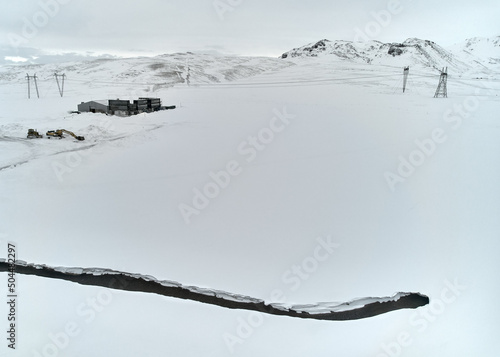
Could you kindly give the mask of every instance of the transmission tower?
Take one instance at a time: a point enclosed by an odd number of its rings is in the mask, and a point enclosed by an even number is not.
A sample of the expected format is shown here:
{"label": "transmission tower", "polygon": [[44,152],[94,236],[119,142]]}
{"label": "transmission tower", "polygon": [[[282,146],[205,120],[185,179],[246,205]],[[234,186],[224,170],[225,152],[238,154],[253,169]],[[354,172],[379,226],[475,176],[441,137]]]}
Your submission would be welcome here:
{"label": "transmission tower", "polygon": [[407,81],[409,73],[409,66],[408,66],[404,68],[403,79],[403,93],[405,92],[406,88]]}
{"label": "transmission tower", "polygon": [[28,73],[26,76],[28,85],[28,97],[30,100],[30,79],[33,79],[35,86],[37,94],[38,99],[39,97],[39,93],[37,83],[37,78],[36,73],[32,76],[31,77]]}
{"label": "transmission tower", "polygon": [[[65,74],[60,75],[56,73],[54,73],[54,77],[55,76],[59,91],[61,97],[63,97],[64,90],[64,86]],[[62,86],[60,85],[59,81],[59,77],[62,77]]]}
{"label": "transmission tower", "polygon": [[443,97],[443,98],[447,98],[447,67],[442,69],[438,86],[435,93],[434,98]]}

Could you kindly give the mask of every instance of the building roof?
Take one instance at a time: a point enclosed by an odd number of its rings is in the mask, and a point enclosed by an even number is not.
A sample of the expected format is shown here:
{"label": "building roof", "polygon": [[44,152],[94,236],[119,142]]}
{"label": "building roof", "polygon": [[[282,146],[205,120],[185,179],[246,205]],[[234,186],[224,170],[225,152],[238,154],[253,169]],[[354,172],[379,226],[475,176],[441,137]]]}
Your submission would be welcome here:
{"label": "building roof", "polygon": [[106,105],[107,106],[109,102],[108,100],[91,100],[93,101],[89,101],[92,102],[98,103],[104,105]]}

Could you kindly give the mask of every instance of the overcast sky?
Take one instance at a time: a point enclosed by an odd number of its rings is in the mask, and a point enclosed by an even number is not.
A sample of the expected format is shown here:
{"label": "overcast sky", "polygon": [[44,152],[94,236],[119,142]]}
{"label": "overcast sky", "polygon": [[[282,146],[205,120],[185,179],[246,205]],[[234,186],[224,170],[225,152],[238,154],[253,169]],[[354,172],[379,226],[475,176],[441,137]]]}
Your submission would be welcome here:
{"label": "overcast sky", "polygon": [[428,1],[424,0],[320,0],[313,1],[297,0],[70,0],[16,0],[3,2],[0,14],[0,56],[13,56],[27,53],[26,47],[52,51],[105,53],[124,55],[151,55],[174,52],[215,50],[228,54],[278,56],[285,51],[325,38],[332,40],[360,40],[373,39],[385,42],[401,42],[410,37],[432,40],[445,47],[472,37],[488,37],[500,35],[500,0],[479,0],[475,1],[455,0]]}

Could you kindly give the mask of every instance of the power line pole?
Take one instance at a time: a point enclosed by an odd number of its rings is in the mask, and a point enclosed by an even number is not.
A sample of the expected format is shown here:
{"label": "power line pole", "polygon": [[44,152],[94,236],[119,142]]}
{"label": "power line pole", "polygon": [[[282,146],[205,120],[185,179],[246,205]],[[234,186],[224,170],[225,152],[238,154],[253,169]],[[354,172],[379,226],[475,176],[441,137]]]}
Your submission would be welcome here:
{"label": "power line pole", "polygon": [[39,93],[37,83],[37,78],[36,73],[32,76],[31,77],[28,73],[26,76],[28,84],[28,97],[30,100],[30,79],[33,79],[35,86],[37,94],[38,99],[39,97]]}
{"label": "power line pole", "polygon": [[30,99],[30,77],[27,73],[26,77],[28,85],[28,99]]}
{"label": "power line pole", "polygon": [[409,66],[408,66],[404,68],[404,71],[403,76],[404,74],[403,83],[403,93],[405,92],[406,88],[407,80],[409,73]]}
{"label": "power line pole", "polygon": [[[65,74],[60,75],[56,73],[54,73],[54,77],[55,76],[59,91],[61,97],[63,97],[64,90],[64,86]],[[62,89],[59,82],[59,81],[59,77],[62,77]]]}
{"label": "power line pole", "polygon": [[444,66],[441,72],[439,83],[435,93],[434,98],[443,97],[443,98],[447,98],[447,66],[445,69]]}

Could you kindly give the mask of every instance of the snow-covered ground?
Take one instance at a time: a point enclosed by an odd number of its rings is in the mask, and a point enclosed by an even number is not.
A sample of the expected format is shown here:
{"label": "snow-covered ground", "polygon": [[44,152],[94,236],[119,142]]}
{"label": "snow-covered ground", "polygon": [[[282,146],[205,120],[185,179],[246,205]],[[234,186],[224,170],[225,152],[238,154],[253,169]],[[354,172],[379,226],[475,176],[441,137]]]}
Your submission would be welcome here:
{"label": "snow-covered ground", "polygon": [[[496,337],[496,322],[500,316],[496,305],[500,215],[500,124],[498,120],[500,76],[491,69],[449,74],[447,99],[433,98],[440,74],[419,64],[411,68],[407,93],[401,94],[402,72],[399,63],[386,65],[349,62],[326,57],[254,60],[250,65],[263,67],[252,74],[241,68],[236,78],[224,76],[213,60],[210,78],[200,71],[187,86],[185,70],[172,85],[158,85],[157,75],[144,70],[129,80],[112,76],[125,61],[107,62],[109,79],[100,71],[81,74],[68,70],[64,98],[60,97],[49,67],[39,68],[41,99],[27,99],[23,71],[0,81],[0,237],[6,253],[8,242],[15,242],[19,260],[56,266],[102,267],[250,296],[270,302],[303,305],[315,302],[346,301],[367,296],[389,296],[399,291],[415,291],[431,297],[430,305],[414,310],[401,310],[363,320],[344,322],[315,321],[263,315],[148,294],[117,291],[18,274],[18,336],[16,352],[1,346],[5,356],[135,356],[139,355],[214,356],[450,356],[495,355],[500,347]],[[164,105],[176,105],[177,109],[123,118],[94,114],[67,114],[83,100],[113,98],[132,99],[139,96],[161,96]],[[29,127],[41,131],[65,128],[85,137],[86,141],[25,139]],[[7,329],[7,306],[3,305],[4,325]],[[488,78],[479,81],[477,72]]]}

